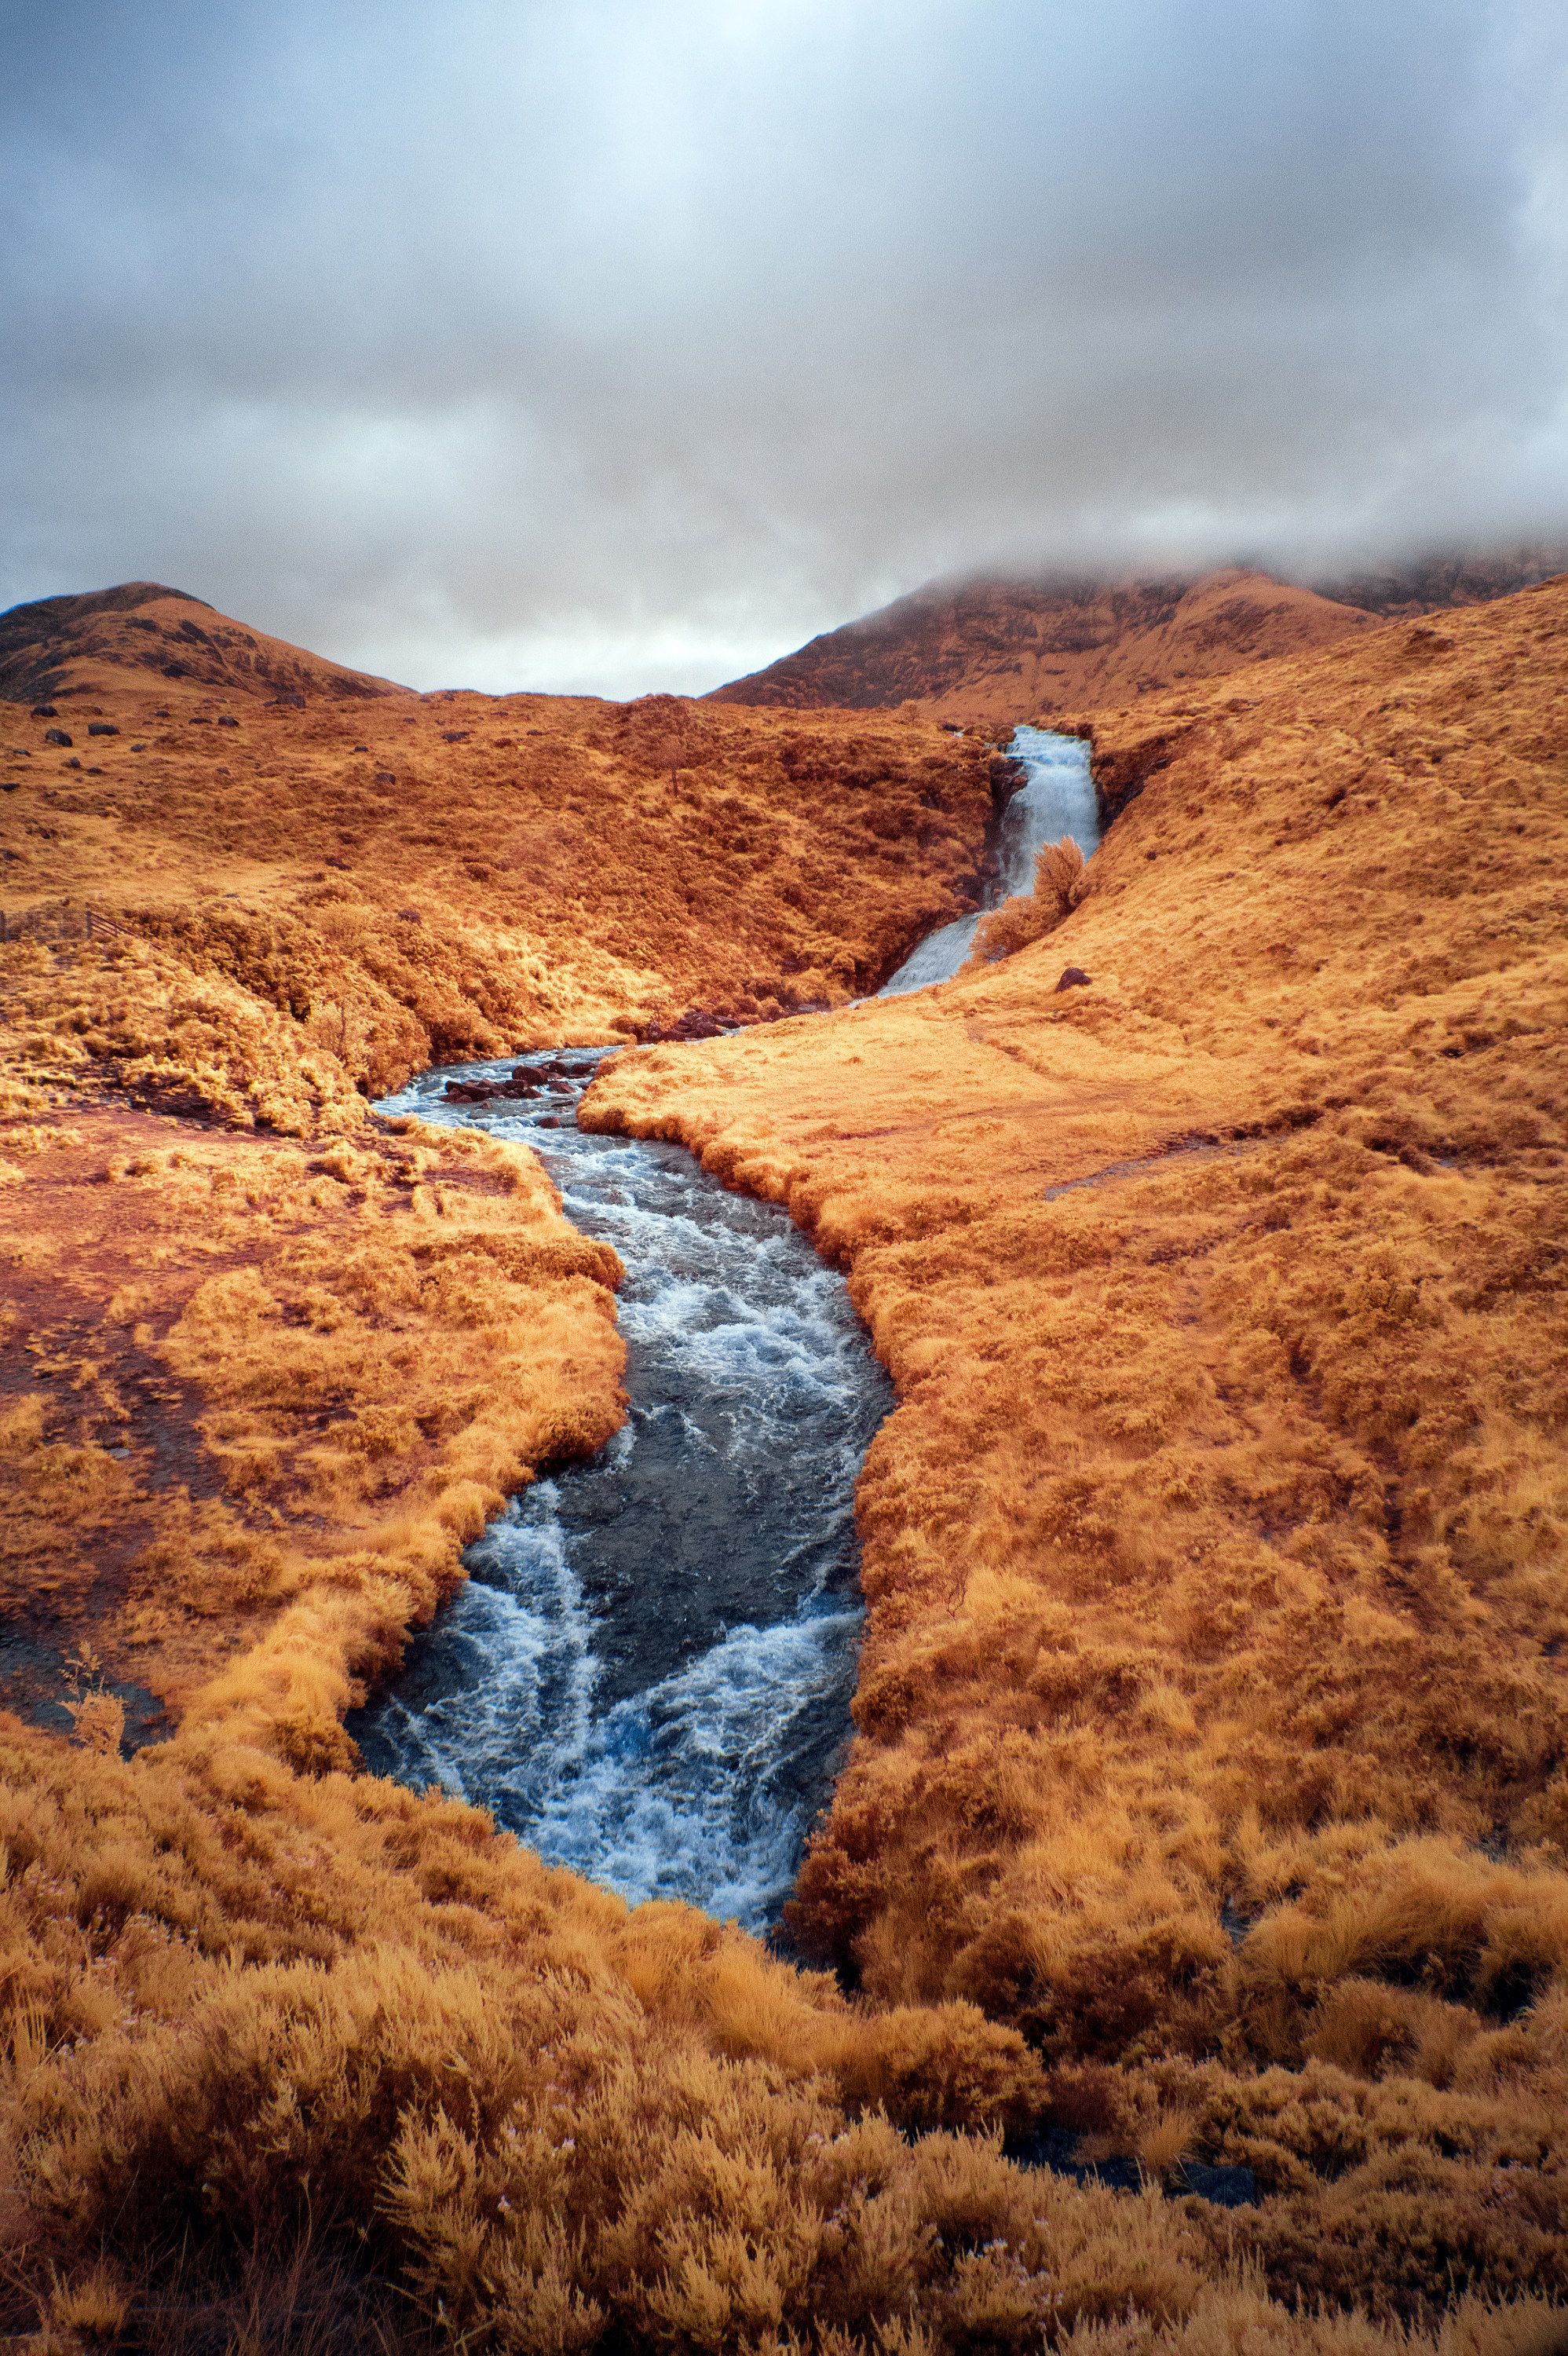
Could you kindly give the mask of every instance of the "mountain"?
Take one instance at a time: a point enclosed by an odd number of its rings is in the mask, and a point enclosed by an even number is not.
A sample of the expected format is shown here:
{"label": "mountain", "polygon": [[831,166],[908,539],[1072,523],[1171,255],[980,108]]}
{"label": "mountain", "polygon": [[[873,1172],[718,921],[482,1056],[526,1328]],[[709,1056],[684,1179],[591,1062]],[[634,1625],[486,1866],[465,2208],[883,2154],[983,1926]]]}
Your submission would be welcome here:
{"label": "mountain", "polygon": [[912,701],[929,714],[966,721],[1002,720],[1118,704],[1191,678],[1204,678],[1273,656],[1304,654],[1373,626],[1371,616],[1256,572],[1231,568],[1192,582],[1177,579],[1125,583],[934,584],[812,642],[758,673],[718,689],[710,700],[722,702],[876,708]]}
{"label": "mountain", "polygon": [[912,702],[930,716],[969,722],[1003,721],[1115,706],[1271,658],[1302,656],[1364,631],[1377,621],[1489,600],[1540,581],[1568,565],[1568,550],[1541,547],[1490,558],[1437,559],[1308,585],[1243,567],[1218,571],[1198,579],[935,583],[812,641],[765,669],[716,690],[709,700],[721,702],[872,709]]}
{"label": "mountain", "polygon": [[65,695],[103,692],[111,687],[153,687],[187,698],[192,688],[214,690],[225,697],[327,697],[341,701],[409,693],[389,681],[346,668],[232,620],[198,598],[162,584],[141,581],[91,593],[59,595],[18,605],[0,615],[0,698],[21,703],[43,702]]}

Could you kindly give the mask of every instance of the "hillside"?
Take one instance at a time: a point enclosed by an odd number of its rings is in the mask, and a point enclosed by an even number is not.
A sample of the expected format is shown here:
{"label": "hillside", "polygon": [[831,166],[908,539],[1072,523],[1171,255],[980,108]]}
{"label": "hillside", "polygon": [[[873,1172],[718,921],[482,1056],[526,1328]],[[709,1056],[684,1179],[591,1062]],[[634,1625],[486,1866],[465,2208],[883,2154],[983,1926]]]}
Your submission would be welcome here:
{"label": "hillside", "polygon": [[1061,581],[934,583],[880,611],[822,636],[760,672],[716,690],[709,701],[731,703],[888,708],[912,702],[928,715],[961,723],[1008,723],[1027,714],[1043,718],[1086,708],[1107,708],[1258,661],[1307,652],[1365,631],[1373,622],[1492,599],[1568,567],[1568,549],[1519,550],[1493,559],[1440,559],[1308,585],[1243,569],[1119,584]]}
{"label": "hillside", "polygon": [[848,1278],[901,1395],[859,1486],[869,1621],[855,1712],[861,1734],[802,1880],[797,1929],[877,2004],[965,1997],[1023,2031],[1053,2069],[1051,2118],[1128,2148],[1141,2118],[1169,2112],[1204,2156],[1252,2164],[1272,2198],[1234,2224],[1234,2246],[1307,2297],[1399,2296],[1434,2263],[1568,2286],[1568,2178],[1541,2123],[1568,2098],[1568,1491],[1562,1336],[1568,1254],[1568,582],[1522,594],[1085,721],[1113,821],[1079,905],[1035,945],[971,978],[821,1022],[617,1062],[595,1087],[583,1119],[684,1139],[731,1183],[782,1199]]}
{"label": "hillside", "polygon": [[706,701],[729,705],[836,706],[867,710],[913,703],[925,714],[963,723],[1006,723],[1026,712],[1044,718],[1086,706],[1114,705],[1184,680],[1208,678],[1250,662],[1313,648],[1372,627],[1371,616],[1259,573],[1232,569],[1201,579],[1044,585],[990,584],[934,584],[822,637],[756,674],[719,689]]}
{"label": "hillside", "polygon": [[199,599],[159,584],[137,582],[98,592],[57,596],[16,606],[0,615],[0,700],[29,705],[61,698],[91,698],[106,691],[150,688],[160,699],[183,703],[203,690],[238,698],[309,696],[357,701],[409,693],[390,682],[342,667],[230,620]]}
{"label": "hillside", "polygon": [[[0,2328],[162,2349],[292,2341],[288,2317],[331,2347],[1008,2351],[1106,2356],[1547,2356],[1568,2289],[1568,1694],[1561,1323],[1568,1236],[1563,858],[1568,844],[1568,584],[1426,625],[1392,624],[1116,709],[1078,710],[1112,824],[1079,905],[1035,945],[933,993],[848,1007],[920,932],[973,899],[993,790],[987,749],[926,717],[522,697],[274,698],[110,675],[46,716],[1,709],[7,937],[0,944],[0,1542],[7,1697],[61,1730],[0,1715],[7,2064],[0,2097]],[[731,1183],[783,1201],[848,1280],[899,1391],[858,1495],[869,1617],[850,1758],[801,1882],[795,1929],[816,1972],[676,1903],[635,1909],[535,1859],[475,1810],[359,1774],[341,1719],[462,1575],[461,1548],[542,1467],[595,1450],[623,1417],[614,1253],[577,1233],[526,1148],[369,1114],[363,1098],[428,1059],[610,1036],[655,1042],[608,1063],[583,1123],[684,1140]],[[1255,2201],[1224,2210],[1203,2195],[1206,2168],[1251,2169]],[[717,1007],[751,1027],[678,1046],[659,1033]]]}

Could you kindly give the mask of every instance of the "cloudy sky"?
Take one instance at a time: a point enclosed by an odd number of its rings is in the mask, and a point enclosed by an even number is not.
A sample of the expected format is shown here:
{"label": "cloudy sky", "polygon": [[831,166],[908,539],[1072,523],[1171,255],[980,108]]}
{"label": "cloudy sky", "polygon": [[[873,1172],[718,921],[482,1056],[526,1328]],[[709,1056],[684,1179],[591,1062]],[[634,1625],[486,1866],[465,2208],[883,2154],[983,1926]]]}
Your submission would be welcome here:
{"label": "cloudy sky", "polygon": [[938,573],[1181,562],[1246,552],[1282,563],[1568,532],[1568,20],[1558,0],[0,0],[0,605],[144,576],[172,583],[269,630],[414,685],[704,689]]}

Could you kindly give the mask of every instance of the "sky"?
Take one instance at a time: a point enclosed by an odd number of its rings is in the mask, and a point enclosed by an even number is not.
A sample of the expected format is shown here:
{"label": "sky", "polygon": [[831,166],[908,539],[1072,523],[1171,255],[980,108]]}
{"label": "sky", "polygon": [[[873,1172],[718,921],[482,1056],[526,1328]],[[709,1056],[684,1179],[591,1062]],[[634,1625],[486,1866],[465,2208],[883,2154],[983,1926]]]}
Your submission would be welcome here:
{"label": "sky", "polygon": [[1354,559],[1568,536],[1568,13],[1554,0],[0,0],[0,605],[145,577],[177,586],[262,629],[419,687],[699,692],[935,576],[1174,569],[1243,557],[1307,573]]}

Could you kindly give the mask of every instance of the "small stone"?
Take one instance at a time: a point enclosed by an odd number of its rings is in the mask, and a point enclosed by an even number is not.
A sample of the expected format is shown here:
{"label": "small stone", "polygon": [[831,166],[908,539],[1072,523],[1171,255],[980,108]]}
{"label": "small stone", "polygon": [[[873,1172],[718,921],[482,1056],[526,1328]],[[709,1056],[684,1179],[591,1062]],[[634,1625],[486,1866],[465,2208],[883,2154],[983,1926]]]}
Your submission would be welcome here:
{"label": "small stone", "polygon": [[30,716],[37,718],[53,718],[57,716],[56,707],[48,703],[31,708]]}
{"label": "small stone", "polygon": [[44,742],[48,744],[69,748],[72,745],[73,740],[69,734],[62,729],[53,728],[45,732]]}
{"label": "small stone", "polygon": [[238,719],[230,716],[224,715],[218,719],[216,724],[220,727],[231,729],[238,729],[240,725]]}
{"label": "small stone", "polygon": [[410,907],[400,908],[397,914],[400,921],[418,926],[422,926],[422,915],[419,910]]}
{"label": "small stone", "polygon": [[1080,967],[1070,966],[1063,970],[1055,990],[1054,995],[1075,986],[1088,986],[1091,982],[1091,976]]}
{"label": "small stone", "polygon": [[395,773],[385,770],[379,770],[375,773],[375,782],[379,785],[390,786],[396,783]]}
{"label": "small stone", "polygon": [[22,779],[0,779],[0,792],[6,793],[13,793],[20,788]]}
{"label": "small stone", "polygon": [[118,725],[102,722],[91,722],[87,732],[91,737],[117,737],[121,733]]}

